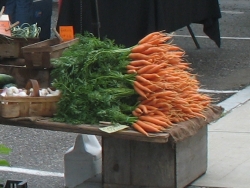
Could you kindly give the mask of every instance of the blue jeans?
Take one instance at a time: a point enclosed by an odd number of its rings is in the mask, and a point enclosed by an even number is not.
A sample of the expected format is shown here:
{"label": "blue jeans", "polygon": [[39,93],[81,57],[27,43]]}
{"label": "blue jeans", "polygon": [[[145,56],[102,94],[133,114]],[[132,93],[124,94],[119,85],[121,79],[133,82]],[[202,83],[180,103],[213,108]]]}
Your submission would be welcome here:
{"label": "blue jeans", "polygon": [[41,41],[44,40],[49,39],[51,35],[51,26],[52,8],[52,0],[40,0],[42,1],[33,2],[33,23],[37,23],[37,27],[41,27],[41,31],[39,37]]}
{"label": "blue jeans", "polygon": [[10,21],[12,24],[18,21],[20,22],[19,25],[20,26],[24,23],[32,24],[32,4],[33,0],[7,0],[5,7],[5,14],[8,14],[10,19]]}

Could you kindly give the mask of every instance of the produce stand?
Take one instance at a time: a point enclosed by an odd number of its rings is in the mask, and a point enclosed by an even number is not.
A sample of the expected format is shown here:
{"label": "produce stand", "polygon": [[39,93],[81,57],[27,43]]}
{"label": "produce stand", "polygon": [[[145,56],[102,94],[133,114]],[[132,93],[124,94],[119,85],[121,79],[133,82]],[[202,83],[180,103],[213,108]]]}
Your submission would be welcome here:
{"label": "produce stand", "polygon": [[[49,101],[34,85],[25,88],[28,92],[18,98],[15,94],[19,93],[20,89],[7,88],[1,98],[0,113],[2,124],[16,126],[93,135],[102,136],[102,179],[100,183],[105,188],[131,188],[142,187],[151,188],[184,187],[206,172],[207,166],[207,125],[221,116],[223,108],[211,105],[211,97],[198,93],[199,83],[188,71],[188,64],[182,60],[184,53],[180,48],[165,43],[172,38],[168,34],[161,32],[155,32],[140,41],[139,48],[144,47],[141,51],[134,47],[132,53],[130,48],[122,49],[107,40],[101,41],[93,36],[87,34],[79,39],[83,44],[71,46],[65,55],[67,59],[66,64],[61,57],[53,64],[54,68],[52,74],[55,79],[52,86],[61,93],[60,102],[55,104],[58,100]],[[53,68],[50,63],[52,52],[61,51],[66,47],[56,40],[56,44],[50,40],[22,47],[25,57],[27,70],[49,70]],[[132,126],[110,134],[101,129],[108,125],[102,121],[114,122],[125,125]],[[32,113],[36,111],[49,112],[47,102],[54,102],[48,106],[53,107],[49,117],[46,113]],[[74,94],[74,100],[65,100],[68,92]],[[12,116],[12,105],[17,106],[17,112]],[[54,110],[58,110],[56,114],[58,122],[53,121]],[[31,58],[33,55],[40,58],[41,63],[37,64],[37,59]],[[46,54],[45,59],[35,53]],[[138,64],[135,60],[144,60],[143,63]],[[73,84],[74,90],[69,89]],[[139,52],[144,53],[138,57]],[[39,105],[38,104],[44,105],[44,109]],[[21,78],[27,78],[24,74]],[[59,116],[63,112],[63,118]],[[83,122],[91,124],[80,124]],[[27,96],[24,100],[22,96]],[[25,110],[23,114],[22,106]],[[48,83],[50,78],[46,79]],[[40,93],[35,95],[36,91]]]}
{"label": "produce stand", "polygon": [[98,128],[105,125],[89,125],[85,124],[77,125],[72,125],[64,123],[54,122],[49,118],[43,117],[38,117],[0,118],[2,124],[21,127],[26,127],[38,129],[86,134],[97,135],[102,137],[103,158],[102,171],[102,185],[106,188],[123,188],[148,187],[152,188],[161,187],[165,188],[170,187],[176,187],[181,188],[189,184],[207,171],[207,125],[220,117],[223,111],[222,107],[213,106],[204,113],[207,119],[199,118],[194,118],[188,121],[177,124],[164,133],[150,134],[149,138],[131,129],[128,129],[111,134],[103,132]]}

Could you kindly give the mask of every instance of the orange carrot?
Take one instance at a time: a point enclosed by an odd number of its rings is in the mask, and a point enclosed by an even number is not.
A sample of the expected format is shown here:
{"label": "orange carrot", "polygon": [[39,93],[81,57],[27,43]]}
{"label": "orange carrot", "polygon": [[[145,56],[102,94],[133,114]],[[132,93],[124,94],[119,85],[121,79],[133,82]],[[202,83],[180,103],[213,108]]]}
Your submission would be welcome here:
{"label": "orange carrot", "polygon": [[173,65],[177,65],[180,61],[179,59],[175,58],[168,58],[168,60],[167,60],[169,64]]}
{"label": "orange carrot", "polygon": [[[154,65],[156,66],[146,72],[147,73],[154,73],[159,71],[162,67],[161,65]],[[138,71],[140,71],[139,69]]]}
{"label": "orange carrot", "polygon": [[153,92],[159,92],[163,90],[164,89],[157,84],[150,84],[152,85],[148,85],[147,88],[151,90]]}
{"label": "orange carrot", "polygon": [[153,123],[144,121],[145,123],[150,125],[151,126],[156,128],[161,131],[165,130],[165,127],[160,126]]}
{"label": "orange carrot", "polygon": [[183,49],[177,46],[165,43],[157,45],[159,46],[159,47],[164,49],[168,51],[185,51]]}
{"label": "orange carrot", "polygon": [[157,110],[157,108],[153,106],[145,104],[143,105],[149,110]]}
{"label": "orange carrot", "polygon": [[138,72],[135,70],[127,70],[127,73],[130,74],[136,74]]}
{"label": "orange carrot", "polygon": [[148,72],[148,71],[158,65],[152,64],[150,65],[148,65],[143,67],[137,71],[139,75],[140,74],[144,74]]}
{"label": "orange carrot", "polygon": [[158,125],[165,127],[169,126],[168,125],[167,123],[157,119],[157,118],[152,117],[148,116],[139,116],[139,119],[142,120],[150,122],[155,124]]}
{"label": "orange carrot", "polygon": [[142,91],[151,92],[153,92],[151,90],[141,84],[137,81],[134,81],[133,83],[135,87],[136,87],[142,90]]}
{"label": "orange carrot", "polygon": [[139,88],[134,85],[134,87],[133,85],[134,89],[137,93],[138,94],[143,97],[146,98],[147,98],[146,94],[143,92],[145,91],[143,91]]}
{"label": "orange carrot", "polygon": [[149,85],[153,83],[152,82],[146,79],[139,75],[137,75],[136,78],[136,80],[140,82],[140,83],[144,83],[143,82]]}
{"label": "orange carrot", "polygon": [[158,98],[159,97],[170,96],[174,97],[178,94],[174,91],[167,90],[165,91],[160,92],[156,93],[154,93],[151,95]]}
{"label": "orange carrot", "polygon": [[156,36],[160,36],[165,35],[161,32],[157,31],[156,32],[152,32],[147,35],[141,39],[138,43],[139,44],[145,43],[149,41]]}
{"label": "orange carrot", "polygon": [[138,120],[135,122],[147,132],[151,132],[156,133],[160,132],[160,130],[148,124],[143,121],[139,120]]}
{"label": "orange carrot", "polygon": [[149,113],[148,112],[148,110],[145,105],[140,104],[140,106],[139,104],[137,108],[141,109],[141,111],[145,114]]}
{"label": "orange carrot", "polygon": [[138,60],[134,60],[129,63],[129,65],[136,66],[143,66],[152,64],[152,63],[146,60],[142,59]]}
{"label": "orange carrot", "polygon": [[165,50],[161,48],[157,47],[151,47],[147,49],[144,51],[140,53],[142,53],[147,55],[155,53],[164,52]]}
{"label": "orange carrot", "polygon": [[144,44],[139,44],[133,47],[131,50],[132,53],[141,53],[154,45],[147,43],[142,43]]}
{"label": "orange carrot", "polygon": [[166,115],[162,112],[158,110],[157,110],[153,112],[157,115],[163,116],[161,117],[166,117]]}
{"label": "orange carrot", "polygon": [[135,70],[135,71],[140,69],[140,67],[136,67],[131,65],[127,65],[126,68],[129,70]]}
{"label": "orange carrot", "polygon": [[138,117],[142,114],[137,113],[139,112],[133,111],[132,110],[132,114],[137,117]]}
{"label": "orange carrot", "polygon": [[155,74],[140,74],[140,76],[146,79],[150,80],[154,80],[160,77],[159,75]]}
{"label": "orange carrot", "polygon": [[134,60],[138,60],[142,59],[146,60],[150,58],[151,57],[141,53],[131,53],[127,56],[131,59]]}
{"label": "orange carrot", "polygon": [[144,113],[143,112],[140,108],[137,107],[134,111],[140,114]]}
{"label": "orange carrot", "polygon": [[147,136],[149,136],[147,132],[141,127],[136,123],[133,123],[132,126],[134,129],[143,134]]}
{"label": "orange carrot", "polygon": [[[181,57],[185,55],[185,52],[181,51],[172,51],[171,54],[173,54],[177,56],[180,56]],[[170,53],[170,52],[169,51],[169,53]]]}
{"label": "orange carrot", "polygon": [[157,101],[158,100],[153,99],[147,100],[149,99],[144,99],[143,102],[142,100],[140,104],[152,106],[156,106],[155,105]]}
{"label": "orange carrot", "polygon": [[154,45],[156,45],[161,44],[166,42],[172,38],[172,37],[167,36],[163,36],[165,37],[157,38],[154,40],[147,42]]}

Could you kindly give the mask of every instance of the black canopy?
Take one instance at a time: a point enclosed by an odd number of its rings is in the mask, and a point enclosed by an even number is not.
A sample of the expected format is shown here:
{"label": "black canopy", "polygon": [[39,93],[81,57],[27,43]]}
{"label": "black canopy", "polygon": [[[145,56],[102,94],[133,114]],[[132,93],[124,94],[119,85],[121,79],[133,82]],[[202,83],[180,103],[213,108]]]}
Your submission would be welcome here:
{"label": "black canopy", "polygon": [[[172,32],[193,23],[199,23],[204,25],[204,32],[220,47],[220,37],[219,24],[218,20],[221,16],[218,0],[99,0],[98,4],[100,23],[100,37],[106,37],[113,39],[119,44],[122,44],[126,46],[130,46],[134,45],[143,37],[150,32],[164,30],[167,32]],[[61,11],[60,10],[57,26],[64,25],[73,25],[75,33],[83,33],[84,31],[88,31],[97,34],[96,20],[96,9],[92,7],[95,6],[94,0],[62,0]]]}

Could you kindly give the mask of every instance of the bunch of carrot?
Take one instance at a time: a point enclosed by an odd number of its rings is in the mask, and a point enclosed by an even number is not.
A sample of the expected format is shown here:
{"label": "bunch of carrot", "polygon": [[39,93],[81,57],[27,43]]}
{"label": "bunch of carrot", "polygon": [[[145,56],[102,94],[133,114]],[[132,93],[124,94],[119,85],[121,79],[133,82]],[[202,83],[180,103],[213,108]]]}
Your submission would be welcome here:
{"label": "bunch of carrot", "polygon": [[136,130],[148,136],[148,133],[159,133],[179,122],[188,120],[195,117],[201,117],[206,118],[203,114],[204,110],[211,104],[211,98],[208,96],[198,92],[199,84],[195,75],[191,73],[189,63],[184,60],[185,51],[175,45],[171,44],[171,36],[161,31],[158,32],[154,32],[149,34],[139,41],[137,45],[133,47],[130,54],[129,53],[130,62],[127,66],[127,73],[131,74],[135,74],[135,79],[133,83],[133,86],[136,92],[140,95],[139,102],[139,106],[131,113],[139,119],[133,123],[132,127]]}

